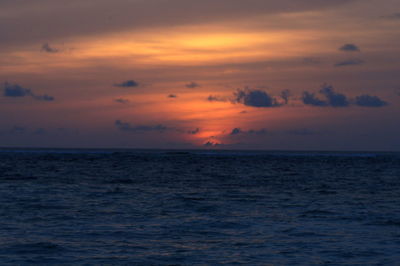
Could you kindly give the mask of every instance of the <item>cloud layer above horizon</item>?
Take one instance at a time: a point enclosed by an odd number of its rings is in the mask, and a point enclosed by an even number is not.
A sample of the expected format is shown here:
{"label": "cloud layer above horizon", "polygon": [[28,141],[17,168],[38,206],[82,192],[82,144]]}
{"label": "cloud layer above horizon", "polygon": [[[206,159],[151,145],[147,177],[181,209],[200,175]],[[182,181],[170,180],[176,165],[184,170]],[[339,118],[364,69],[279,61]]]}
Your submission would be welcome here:
{"label": "cloud layer above horizon", "polygon": [[272,1],[268,0],[209,0],[199,1],[177,0],[116,0],[111,2],[104,0],[0,0],[0,80],[2,87],[0,126],[0,146],[175,148],[358,150],[400,150],[400,124],[397,119],[400,115],[400,49],[399,20],[400,4],[397,0],[297,0]]}

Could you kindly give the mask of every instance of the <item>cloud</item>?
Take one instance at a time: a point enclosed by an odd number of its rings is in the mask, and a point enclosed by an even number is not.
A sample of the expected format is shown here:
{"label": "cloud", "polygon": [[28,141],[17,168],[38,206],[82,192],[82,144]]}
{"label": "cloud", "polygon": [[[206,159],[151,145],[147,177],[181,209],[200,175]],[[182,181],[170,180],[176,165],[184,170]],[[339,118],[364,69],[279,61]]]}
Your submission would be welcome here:
{"label": "cloud", "polygon": [[326,98],[323,100],[319,98],[313,93],[305,91],[302,96],[302,100],[305,105],[309,105],[319,107],[328,107],[326,106],[335,107],[347,107],[351,105],[361,106],[366,107],[382,107],[388,105],[388,103],[382,100],[376,96],[371,96],[366,94],[358,96],[354,99],[349,99],[346,95],[339,93],[335,92],[334,87],[327,85],[323,85],[322,89],[318,92]]}
{"label": "cloud", "polygon": [[312,130],[304,128],[305,129],[298,129],[287,131],[286,133],[290,135],[305,136],[313,135],[317,135],[318,133]]}
{"label": "cloud", "polygon": [[21,86],[17,84],[10,84],[6,82],[5,84],[4,82],[4,87],[3,96],[6,97],[16,97],[14,98],[23,97],[27,97],[25,96],[31,97],[36,100],[43,101],[53,101],[56,99],[55,98],[46,94],[44,95],[37,95],[30,90],[31,89],[24,88]]}
{"label": "cloud", "polygon": [[340,51],[349,52],[360,52],[360,51],[359,47],[354,44],[345,44],[339,48]]}
{"label": "cloud", "polygon": [[122,98],[118,98],[114,100],[116,102],[122,104],[128,104],[130,101],[127,99]]}
{"label": "cloud", "polygon": [[195,82],[191,82],[185,85],[186,88],[195,88],[200,87],[200,84],[199,84]]}
{"label": "cloud", "polygon": [[41,48],[42,53],[43,52],[50,53],[58,53],[59,51],[59,50],[52,47],[47,43],[44,43]]}
{"label": "cloud", "polygon": [[305,105],[320,106],[328,106],[328,103],[325,101],[321,100],[317,97],[316,97],[314,93],[311,93],[306,91],[304,92],[303,93],[302,100]]}
{"label": "cloud", "polygon": [[336,67],[342,67],[347,66],[360,65],[365,63],[366,62],[360,59],[347,59],[349,60],[342,61],[335,64],[333,65]]}
{"label": "cloud", "polygon": [[[2,13],[8,14],[1,20],[7,27],[0,27],[0,36],[2,36],[2,44],[4,39],[6,45],[33,43],[43,39],[52,40],[59,38],[67,38],[73,36],[85,36],[98,33],[122,32],[133,28],[138,31],[144,28],[155,28],[204,23],[252,17],[263,15],[315,10],[342,5],[352,2],[352,0],[337,0],[333,1],[321,0],[296,0],[295,4],[290,0],[273,1],[257,0],[208,0],[198,1],[176,0],[163,1],[157,0],[136,1],[116,0],[112,1],[106,0],[97,0],[94,6],[92,0],[70,0],[67,5],[60,5],[58,1],[50,0],[30,1],[26,0],[18,1],[2,0],[0,6]],[[28,27],[36,30],[27,31]]]}
{"label": "cloud", "polygon": [[359,106],[366,107],[382,107],[388,105],[388,103],[380,99],[379,97],[375,96],[368,95],[364,94],[366,95],[361,95],[356,97],[355,100],[355,104]]}
{"label": "cloud", "polygon": [[237,135],[243,132],[242,131],[240,128],[235,128],[231,131],[230,135]]}
{"label": "cloud", "polygon": [[247,131],[243,130],[240,128],[234,128],[229,135],[231,136],[242,135],[263,135],[268,133],[267,130],[263,129],[256,130],[252,129],[251,129]]}
{"label": "cloud", "polygon": [[119,87],[138,87],[139,85],[139,83],[134,80],[128,80],[123,82],[115,84],[114,85],[114,86]]}
{"label": "cloud", "polygon": [[282,106],[282,104],[278,102],[276,98],[272,97],[271,95],[264,91],[260,90],[255,90],[247,88],[243,89],[239,89],[234,93],[234,97],[233,102],[240,103],[245,105],[248,106],[261,108],[262,107],[277,107]]}
{"label": "cloud", "polygon": [[211,95],[207,97],[207,101],[214,102],[225,102],[228,100],[224,98],[219,96]]}
{"label": "cloud", "polygon": [[327,86],[326,84],[320,91],[321,94],[325,95],[326,99],[327,97],[328,105],[329,105],[333,107],[345,107],[349,105],[349,102],[347,98],[344,94],[337,93],[335,92],[333,87],[331,86]]}
{"label": "cloud", "polygon": [[179,97],[175,94],[170,94],[166,97],[171,98],[176,98]]}
{"label": "cloud", "polygon": [[168,128],[165,126],[161,124],[155,125],[139,125],[135,126],[127,122],[124,122],[120,120],[116,120],[114,124],[119,130],[123,131],[136,133],[137,132],[152,132],[152,131],[161,133],[165,132]]}
{"label": "cloud", "polygon": [[200,131],[200,129],[198,128],[194,129],[196,130],[191,130],[187,131],[188,134],[195,135],[199,133]]}

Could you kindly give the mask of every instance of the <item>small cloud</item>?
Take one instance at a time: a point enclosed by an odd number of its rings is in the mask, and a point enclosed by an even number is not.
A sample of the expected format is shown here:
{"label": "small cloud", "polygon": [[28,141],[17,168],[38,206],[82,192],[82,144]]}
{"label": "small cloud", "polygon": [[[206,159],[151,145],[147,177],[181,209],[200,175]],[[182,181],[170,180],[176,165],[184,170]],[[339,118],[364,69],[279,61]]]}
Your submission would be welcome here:
{"label": "small cloud", "polygon": [[31,96],[37,100],[42,101],[54,101],[55,99],[55,98],[46,94],[44,95],[33,95]]}
{"label": "small cloud", "polygon": [[207,101],[214,102],[224,102],[228,101],[224,98],[217,96],[211,95],[207,97]]}
{"label": "small cloud", "polygon": [[314,93],[311,93],[306,91],[303,93],[302,100],[305,105],[318,106],[322,107],[323,106],[328,106],[328,104],[327,102],[322,100],[317,97],[316,97]]}
{"label": "small cloud", "polygon": [[261,129],[257,130],[251,129],[247,131],[243,130],[240,128],[234,128],[229,135],[231,136],[240,135],[264,135],[268,133],[266,129]]}
{"label": "small cloud", "polygon": [[342,46],[338,49],[341,51],[348,52],[360,52],[360,51],[359,47],[354,44],[346,44]]}
{"label": "small cloud", "polygon": [[200,87],[200,84],[197,83],[192,81],[192,82],[185,84],[186,89],[187,88],[192,88],[190,89]]}
{"label": "small cloud", "polygon": [[231,131],[230,135],[237,135],[243,132],[242,131],[240,128],[235,128]]}
{"label": "small cloud", "polygon": [[34,130],[32,134],[35,135],[44,135],[48,132],[43,128],[39,128],[35,130],[35,132]]}
{"label": "small cloud", "polygon": [[188,134],[195,135],[199,133],[200,131],[200,129],[198,128],[194,129],[196,130],[191,130],[187,131]]}
{"label": "small cloud", "polygon": [[166,97],[171,98],[177,98],[178,96],[174,94],[170,94]]}
{"label": "small cloud", "polygon": [[6,82],[5,84],[4,82],[4,87],[3,96],[6,97],[15,97],[15,98],[28,96],[40,101],[54,101],[54,97],[47,95],[48,94],[42,95],[37,95],[30,90],[31,89],[24,88],[21,86],[17,84],[10,84]]}
{"label": "small cloud", "polygon": [[347,98],[344,94],[337,93],[335,92],[333,87],[331,86],[325,85],[320,91],[321,94],[325,95],[328,101],[328,105],[332,106],[333,107],[345,107],[349,105],[349,102]]}
{"label": "small cloud", "polygon": [[52,47],[51,47],[49,43],[44,43],[41,48],[42,53],[43,52],[50,53],[58,53],[59,51],[59,50]]}
{"label": "small cloud", "polygon": [[140,132],[149,132],[153,131],[162,133],[166,131],[168,128],[165,126],[160,124],[156,125],[139,125],[135,126],[127,122],[124,122],[120,120],[116,120],[114,124],[119,130],[129,132],[135,132],[133,133]]}
{"label": "small cloud", "polygon": [[123,82],[115,84],[114,85],[114,86],[119,87],[138,87],[139,85],[139,83],[134,80],[128,80]]}
{"label": "small cloud", "polygon": [[13,126],[10,131],[11,134],[23,134],[27,132],[27,129],[25,127],[19,126]]}
{"label": "small cloud", "polygon": [[239,89],[234,93],[234,97],[233,102],[239,103],[243,104],[247,106],[262,108],[263,107],[278,107],[283,105],[277,101],[276,98],[273,97],[266,92],[261,90],[254,90],[247,88],[243,89]]}
{"label": "small cloud", "polygon": [[215,148],[223,145],[216,142],[209,141],[203,144],[203,146],[207,148]]}
{"label": "small cloud", "polygon": [[364,94],[366,95],[361,95],[356,97],[355,102],[356,105],[364,107],[382,107],[388,105],[388,103],[380,99],[379,97],[375,96],[368,95]]}
{"label": "small cloud", "polygon": [[249,112],[245,110],[244,110],[239,113],[241,114],[247,114]]}
{"label": "small cloud", "polygon": [[122,98],[118,98],[114,100],[116,102],[122,104],[128,104],[130,101],[127,99]]}
{"label": "small cloud", "polygon": [[349,99],[346,95],[339,93],[335,92],[334,88],[328,85],[324,85],[319,92],[321,94],[326,98],[323,101],[312,93],[306,91],[303,94],[302,100],[305,105],[308,105],[320,107],[324,107],[328,106],[333,107],[347,107],[351,105],[361,106],[366,107],[382,107],[388,105],[388,103],[380,99],[379,97],[375,96],[366,95],[366,94],[358,96],[353,99]]}
{"label": "small cloud", "polygon": [[348,60],[342,61],[335,64],[334,66],[337,67],[351,66],[364,64],[366,62],[360,59],[350,59]]}

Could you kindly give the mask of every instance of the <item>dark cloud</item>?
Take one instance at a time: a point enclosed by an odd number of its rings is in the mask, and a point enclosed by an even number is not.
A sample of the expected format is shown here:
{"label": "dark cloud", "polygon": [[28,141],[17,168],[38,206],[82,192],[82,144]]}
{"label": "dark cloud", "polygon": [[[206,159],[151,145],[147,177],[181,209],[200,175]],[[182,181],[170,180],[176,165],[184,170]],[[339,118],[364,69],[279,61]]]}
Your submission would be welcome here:
{"label": "dark cloud", "polygon": [[190,88],[195,88],[200,87],[200,84],[199,84],[195,82],[190,82],[189,84],[188,82],[185,86],[185,87]]}
{"label": "dark cloud", "polygon": [[247,131],[243,130],[240,128],[234,128],[229,135],[231,136],[240,135],[264,135],[268,133],[267,130],[263,129],[256,130],[252,129],[251,129]]}
{"label": "dark cloud", "polygon": [[177,98],[178,96],[174,94],[170,94],[166,97],[171,98]]}
{"label": "dark cloud", "polygon": [[320,93],[324,95],[327,99],[328,105],[332,106],[333,107],[345,107],[349,105],[349,102],[347,98],[344,94],[337,93],[335,92],[333,87],[331,86],[324,86],[320,91]]}
{"label": "dark cloud", "polygon": [[377,96],[365,95],[360,95],[355,98],[355,104],[359,106],[366,107],[382,107],[388,105],[388,103],[382,100],[378,97]]}
{"label": "dark cloud", "polygon": [[348,52],[358,52],[360,51],[359,47],[354,44],[346,44],[342,46],[338,49],[341,51]]}
{"label": "dark cloud", "polygon": [[48,53],[58,53],[59,51],[59,50],[52,47],[47,43],[44,43],[41,48],[41,51]]}
{"label": "dark cloud", "polygon": [[129,132],[153,132],[151,131],[163,133],[164,132],[169,129],[167,127],[161,124],[155,125],[133,125],[127,122],[124,122],[120,120],[116,120],[114,124],[119,130]]}
{"label": "dark cloud", "polygon": [[234,93],[234,97],[233,102],[244,104],[244,105],[254,107],[278,107],[282,105],[282,104],[277,101],[276,98],[273,97],[266,92],[261,90],[255,90],[247,88],[243,89],[239,89]]}
{"label": "dark cloud", "polygon": [[31,89],[24,88],[21,86],[17,84],[10,84],[6,82],[5,84],[4,82],[4,87],[3,96],[8,97],[31,97],[34,99],[41,101],[54,101],[54,97],[47,95],[48,94],[42,95],[37,95],[30,90]]}
{"label": "dark cloud", "polygon": [[360,59],[350,59],[343,61],[339,62],[334,65],[336,67],[342,67],[349,66],[360,65],[365,63],[366,62]]}
{"label": "dark cloud", "polygon": [[387,105],[388,103],[382,100],[378,96],[362,95],[358,96],[354,99],[349,99],[346,95],[339,93],[335,92],[334,88],[328,85],[324,85],[319,92],[321,94],[325,97],[324,101],[319,98],[313,93],[307,92],[307,91],[303,93],[302,100],[305,105],[308,105],[320,107],[324,107],[328,106],[335,107],[347,107],[351,105],[354,105],[368,107],[382,107]]}
{"label": "dark cloud", "polygon": [[320,106],[328,106],[328,104],[327,102],[322,100],[317,97],[316,97],[314,93],[311,93],[306,91],[303,93],[302,100],[305,105]]}
{"label": "dark cloud", "polygon": [[134,80],[128,80],[123,82],[115,84],[114,85],[114,86],[119,87],[138,87],[139,85],[139,83]]}
{"label": "dark cloud", "polygon": [[224,98],[219,96],[211,95],[207,97],[207,100],[211,102],[225,102],[228,101]]}
{"label": "dark cloud", "polygon": [[120,98],[118,98],[114,100],[116,102],[122,104],[126,104],[130,102],[128,99]]}
{"label": "dark cloud", "polygon": [[240,128],[235,128],[231,131],[230,135],[237,135],[243,132],[242,131]]}
{"label": "dark cloud", "polygon": [[187,131],[188,134],[195,135],[199,133],[200,131],[200,129],[198,128],[194,129],[196,130],[191,130]]}

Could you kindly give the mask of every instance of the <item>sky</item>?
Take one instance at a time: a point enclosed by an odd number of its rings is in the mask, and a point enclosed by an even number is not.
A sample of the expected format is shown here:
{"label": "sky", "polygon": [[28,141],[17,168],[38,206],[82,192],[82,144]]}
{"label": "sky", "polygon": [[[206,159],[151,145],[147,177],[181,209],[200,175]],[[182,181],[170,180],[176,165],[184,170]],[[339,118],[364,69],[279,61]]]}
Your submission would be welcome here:
{"label": "sky", "polygon": [[92,148],[228,149],[400,151],[400,0],[201,0],[0,0],[0,147]]}

